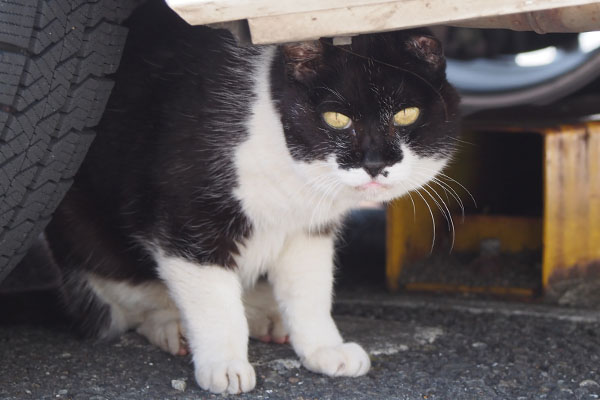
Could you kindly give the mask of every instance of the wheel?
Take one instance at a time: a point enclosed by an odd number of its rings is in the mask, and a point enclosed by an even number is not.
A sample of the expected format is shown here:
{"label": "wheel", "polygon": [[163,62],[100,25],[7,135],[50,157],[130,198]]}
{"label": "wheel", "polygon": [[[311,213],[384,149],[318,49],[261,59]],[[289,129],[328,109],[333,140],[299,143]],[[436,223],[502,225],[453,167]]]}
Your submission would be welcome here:
{"label": "wheel", "polygon": [[114,83],[107,76],[115,72],[119,62],[127,31],[120,24],[140,1],[114,0],[2,0],[0,7],[0,282],[19,261],[48,222],[53,212],[67,190],[94,136],[93,128],[99,121]]}
{"label": "wheel", "polygon": [[[589,32],[578,34],[558,34],[545,36],[527,32],[465,30],[461,28],[452,28],[456,38],[460,39],[460,33],[466,31],[472,35],[482,32],[479,47],[476,40],[461,43],[459,39],[447,46],[448,64],[447,72],[449,81],[458,89],[461,95],[461,106],[465,114],[485,109],[507,107],[525,104],[544,105],[565,97],[600,77],[600,32]],[[501,41],[498,34],[511,39],[502,51],[494,52]],[[472,48],[481,48],[480,55]],[[471,54],[463,54],[468,50]]]}

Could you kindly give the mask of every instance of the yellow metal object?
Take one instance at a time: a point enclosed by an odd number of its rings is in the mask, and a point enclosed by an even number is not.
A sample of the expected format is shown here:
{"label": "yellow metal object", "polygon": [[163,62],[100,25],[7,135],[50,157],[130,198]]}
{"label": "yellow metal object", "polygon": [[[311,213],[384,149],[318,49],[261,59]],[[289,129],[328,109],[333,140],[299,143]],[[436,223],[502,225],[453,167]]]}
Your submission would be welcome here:
{"label": "yellow metal object", "polygon": [[559,279],[571,273],[584,272],[575,270],[584,268],[591,263],[600,261],[600,123],[588,123],[582,126],[564,127],[544,131],[545,137],[544,193],[543,266],[543,285],[545,289],[553,279]]}
{"label": "yellow metal object", "polygon": [[392,202],[387,209],[387,227],[386,244],[387,250],[386,269],[387,285],[389,290],[394,291],[399,289],[398,284],[404,263],[426,256],[431,251],[433,236],[433,226],[425,218],[430,215],[426,204],[416,193],[410,195],[405,196]]}
{"label": "yellow metal object", "polygon": [[[556,127],[532,126],[495,126],[493,130],[514,134],[535,132],[542,136],[544,149],[543,184],[543,218],[470,215],[461,223],[459,218],[454,218],[456,228],[455,251],[477,251],[482,239],[491,238],[499,239],[502,251],[512,252],[543,247],[541,285],[546,291],[554,280],[585,274],[589,266],[600,265],[600,122],[586,122],[580,124]],[[425,256],[431,251],[433,228],[427,221],[430,212],[420,197],[413,194],[414,206],[409,196],[395,201],[388,207],[387,248],[387,287],[393,291],[398,289],[403,266],[408,262]],[[532,290],[525,288],[472,287],[460,285],[449,285],[437,282],[415,282],[406,284],[405,289],[526,295],[533,294]],[[433,210],[436,220],[441,215]]]}
{"label": "yellow metal object", "polygon": [[489,294],[505,296],[530,297],[534,295],[535,291],[530,288],[520,288],[506,287],[490,286],[486,287],[480,286],[475,286],[459,285],[436,283],[414,282],[416,283],[408,283],[403,287],[407,290],[416,291],[451,292],[456,292],[478,294]]}
{"label": "yellow metal object", "polygon": [[459,218],[455,218],[456,236],[454,250],[460,252],[473,252],[478,251],[482,240],[490,238],[497,239],[500,243],[500,250],[504,252],[519,252],[525,250],[541,249],[542,241],[542,222],[540,218],[526,217],[500,216],[482,215],[472,215],[466,216],[463,223]]}

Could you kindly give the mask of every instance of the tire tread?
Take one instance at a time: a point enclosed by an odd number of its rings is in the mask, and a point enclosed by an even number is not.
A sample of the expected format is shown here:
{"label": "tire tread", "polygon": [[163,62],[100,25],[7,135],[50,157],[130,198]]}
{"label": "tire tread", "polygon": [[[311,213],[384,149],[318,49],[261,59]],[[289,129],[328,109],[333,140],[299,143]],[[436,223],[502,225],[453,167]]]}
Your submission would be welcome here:
{"label": "tire tread", "polygon": [[138,4],[138,0],[3,0],[0,12],[0,82],[0,151],[0,282],[24,255],[29,246],[50,220],[51,215],[66,192],[94,137],[93,127],[99,123],[114,83],[106,76],[115,72],[119,63],[127,32],[120,24]]}

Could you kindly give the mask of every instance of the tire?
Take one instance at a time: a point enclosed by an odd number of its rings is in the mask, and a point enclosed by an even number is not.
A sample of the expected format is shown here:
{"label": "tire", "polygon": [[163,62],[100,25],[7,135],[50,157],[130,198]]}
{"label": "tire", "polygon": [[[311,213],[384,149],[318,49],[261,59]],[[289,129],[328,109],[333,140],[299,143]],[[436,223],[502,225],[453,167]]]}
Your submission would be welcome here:
{"label": "tire", "polygon": [[116,0],[1,0],[0,5],[0,282],[25,254],[30,246],[49,221],[51,215],[70,186],[74,176],[94,136],[93,128],[100,120],[113,85],[106,76],[114,73],[119,63],[127,32],[120,24],[140,1]]}
{"label": "tire", "polygon": [[[565,97],[577,91],[600,77],[600,49],[587,56],[573,68],[533,85],[494,91],[480,92],[461,91],[461,106],[465,115],[474,112],[487,109],[500,108],[526,104],[545,105]],[[490,80],[499,73],[496,71],[488,71]]]}
{"label": "tire", "polygon": [[[447,48],[452,49],[447,56],[447,78],[458,90],[461,96],[461,108],[464,115],[481,110],[526,105],[545,105],[572,94],[600,77],[600,39],[597,32],[539,35],[532,32],[520,32],[455,28],[450,28],[456,40],[448,39]],[[447,31],[439,31],[447,38]],[[470,57],[463,57],[470,52],[474,52]],[[473,48],[480,48],[476,52]]]}

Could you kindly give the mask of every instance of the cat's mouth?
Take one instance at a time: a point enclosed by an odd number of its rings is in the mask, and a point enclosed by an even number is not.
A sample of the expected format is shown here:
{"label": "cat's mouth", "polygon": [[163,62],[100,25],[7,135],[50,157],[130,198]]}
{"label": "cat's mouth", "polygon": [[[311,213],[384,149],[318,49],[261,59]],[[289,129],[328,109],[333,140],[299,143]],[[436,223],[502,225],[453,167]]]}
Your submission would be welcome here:
{"label": "cat's mouth", "polygon": [[389,188],[389,185],[383,184],[374,180],[367,183],[357,186],[356,189],[360,191],[381,190],[385,190]]}

